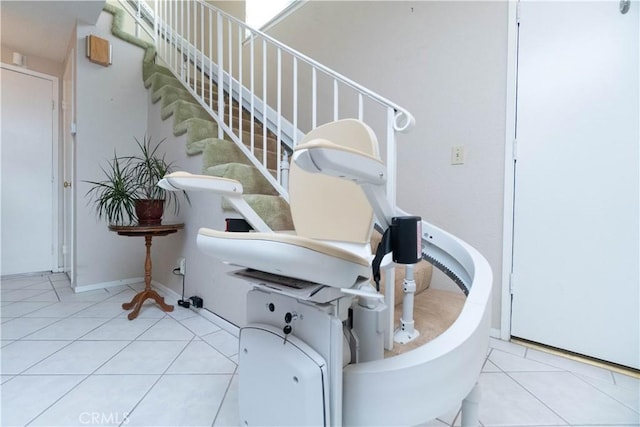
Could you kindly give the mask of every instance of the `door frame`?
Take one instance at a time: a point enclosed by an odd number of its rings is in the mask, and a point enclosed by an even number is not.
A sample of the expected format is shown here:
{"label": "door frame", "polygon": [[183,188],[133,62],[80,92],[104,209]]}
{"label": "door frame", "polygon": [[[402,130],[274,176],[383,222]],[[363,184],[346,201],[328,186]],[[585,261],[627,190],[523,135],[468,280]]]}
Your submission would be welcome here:
{"label": "door frame", "polygon": [[59,109],[59,81],[58,77],[24,68],[0,62],[0,68],[15,72],[50,81],[52,84],[52,140],[51,144],[52,164],[52,179],[51,183],[52,201],[52,250],[50,264],[52,273],[61,271],[62,265],[60,241],[61,223],[60,225],[61,216],[59,212],[60,206],[60,179],[59,166],[60,162],[59,133],[59,122],[60,118]]}
{"label": "door frame", "polygon": [[505,142],[504,163],[504,193],[503,216],[503,234],[501,308],[500,339],[508,341],[511,337],[511,319],[512,305],[511,282],[513,267],[514,212],[515,206],[515,185],[516,149],[517,84],[518,62],[519,0],[510,0],[508,6],[507,70],[506,92]]}
{"label": "door frame", "polygon": [[[507,69],[506,92],[505,142],[504,169],[503,240],[501,303],[500,339],[508,341],[511,337],[512,293],[511,295],[513,264],[514,219],[515,203],[515,175],[517,160],[517,98],[518,64],[518,49],[520,0],[509,0],[508,9]],[[631,6],[640,7],[640,1],[634,1]],[[640,27],[637,35],[640,39]],[[640,154],[637,162],[640,162]],[[640,81],[640,74],[637,79]]]}
{"label": "door frame", "polygon": [[76,265],[75,246],[75,158],[76,112],[75,107],[76,73],[75,48],[71,48],[68,54],[62,78],[62,113],[60,118],[62,126],[61,131],[61,157],[62,161],[60,175],[62,181],[68,181],[72,184],[68,189],[63,186],[61,199],[62,207],[61,211],[63,215],[60,224],[62,228],[62,254],[61,271],[67,273],[72,286],[75,286]]}

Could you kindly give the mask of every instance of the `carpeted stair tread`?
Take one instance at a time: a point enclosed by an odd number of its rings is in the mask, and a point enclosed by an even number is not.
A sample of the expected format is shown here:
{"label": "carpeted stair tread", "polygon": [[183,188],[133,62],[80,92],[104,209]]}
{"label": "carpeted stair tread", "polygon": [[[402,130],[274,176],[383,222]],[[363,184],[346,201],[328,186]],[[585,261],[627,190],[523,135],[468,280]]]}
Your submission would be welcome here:
{"label": "carpeted stair tread", "polygon": [[143,81],[145,81],[154,74],[157,73],[163,74],[169,76],[174,77],[174,74],[167,68],[161,65],[151,62],[143,62]]}
{"label": "carpeted stair tread", "polygon": [[[465,301],[465,295],[460,291],[448,291],[430,288],[415,297],[414,306],[414,325],[421,335],[415,340],[406,344],[402,344],[394,343],[394,348],[390,351],[385,351],[385,357],[391,357],[414,349],[432,340],[444,332],[455,322],[463,308]],[[400,318],[402,313],[402,305],[395,307],[395,327],[398,327]]]}
{"label": "carpeted stair tread", "polygon": [[189,102],[181,100],[177,100],[161,110],[161,116],[163,120],[165,120],[173,115],[174,120],[174,124],[180,123],[185,120],[193,118],[199,118],[205,120],[213,121],[213,118],[208,114],[206,110],[199,105]]}
{"label": "carpeted stair tread", "polygon": [[[265,222],[272,230],[277,231],[293,230],[294,229],[289,206],[287,202],[280,196],[265,195],[257,194],[246,194],[242,197]],[[222,208],[227,211],[234,210],[232,206],[223,200]]]}
{"label": "carpeted stair tread", "polygon": [[255,166],[239,163],[227,163],[208,167],[202,171],[207,175],[236,180],[242,184],[244,194],[253,194],[278,195],[278,193],[262,174]]}
{"label": "carpeted stair tread", "polygon": [[[199,142],[204,147],[203,152],[203,170],[209,167],[231,162],[236,163],[240,163],[249,165],[252,164],[243,152],[234,142],[215,138],[209,138]],[[278,162],[277,163],[276,153],[267,152],[267,167],[275,172]],[[261,162],[263,153],[261,149],[255,149],[255,155]]]}
{"label": "carpeted stair tread", "polygon": [[196,155],[202,153],[206,145],[207,139],[218,134],[218,127],[215,122],[198,118],[190,118],[174,125],[173,128],[174,135],[178,136],[186,133],[187,136],[186,149],[187,154],[192,155]]}
{"label": "carpeted stair tread", "polygon": [[217,138],[209,138],[204,141],[203,160],[203,171],[210,167],[232,162],[234,163],[251,164],[250,160],[246,156],[234,142]]}
{"label": "carpeted stair tread", "polygon": [[157,72],[154,73],[144,81],[145,88],[154,92],[163,86],[170,85],[177,87],[184,87],[180,81],[175,76]]}
{"label": "carpeted stair tread", "polygon": [[152,92],[151,99],[153,103],[161,102],[162,108],[166,107],[176,101],[181,100],[193,103],[199,105],[197,100],[186,90],[172,85],[165,85]]}

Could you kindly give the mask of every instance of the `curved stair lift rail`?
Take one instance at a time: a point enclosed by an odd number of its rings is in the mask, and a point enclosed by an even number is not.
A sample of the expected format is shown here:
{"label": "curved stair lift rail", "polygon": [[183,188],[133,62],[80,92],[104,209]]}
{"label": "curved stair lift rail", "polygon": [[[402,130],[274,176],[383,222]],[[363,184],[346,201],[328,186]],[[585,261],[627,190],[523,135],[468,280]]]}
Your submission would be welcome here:
{"label": "curved stair lift rail", "polygon": [[[428,242],[426,256],[433,258],[450,273],[467,293],[465,304],[459,316],[452,326],[435,339],[413,350],[390,358],[348,365],[343,371],[343,421],[345,425],[415,425],[438,416],[455,406],[472,393],[481,370],[488,346],[490,314],[489,306],[492,284],[492,272],[486,259],[472,247],[450,234],[423,221],[423,234]],[[307,171],[339,177],[357,184],[362,187],[379,220],[389,227],[394,211],[381,190],[385,182],[376,158],[355,149],[347,149],[324,139],[313,139],[297,147],[293,158],[295,165]]]}
{"label": "curved stair lift rail", "polygon": [[[458,238],[428,223],[423,222],[423,235],[428,242],[423,247],[424,256],[431,258],[455,279],[467,295],[462,311],[451,327],[433,340],[405,353],[389,358],[347,365],[342,373],[342,421],[344,425],[415,425],[443,414],[467,398],[477,400],[475,387],[488,347],[490,314],[489,305],[492,283],[492,274],[487,260],[473,248]],[[375,136],[357,129],[369,129],[354,119],[322,126],[311,132],[299,147],[294,156],[294,175],[304,180],[314,176],[321,180],[339,177],[339,181],[352,181],[349,186],[380,188],[386,183],[376,172],[379,168],[375,152],[362,152],[352,146],[347,150],[332,143],[331,132],[336,129],[347,130],[360,137],[342,138],[341,145],[364,139],[375,141]],[[369,261],[362,265],[357,258],[346,260],[328,250],[344,252],[344,246],[329,241],[315,240],[312,233],[305,233],[311,237],[284,235],[272,232],[254,233],[230,233],[201,229],[198,236],[198,245],[209,254],[235,264],[249,266],[256,258],[245,251],[251,245],[264,252],[263,242],[273,247],[265,252],[283,254],[273,246],[290,246],[296,257],[308,257],[303,252],[310,251],[354,267],[355,278],[359,275],[358,268],[369,268]],[[241,198],[242,187],[230,180],[178,172],[167,176],[159,184],[168,189],[209,189],[231,199]],[[352,280],[343,281],[348,274],[338,268],[336,279],[326,280],[331,275],[323,268],[317,269],[325,262],[320,261],[311,266],[279,272],[295,278],[301,271],[309,270],[314,273],[306,279],[313,281],[326,276],[320,283],[334,287],[350,286]],[[381,212],[383,222],[389,224],[387,216],[400,210],[393,209],[379,191],[364,192],[375,213]],[[272,272],[273,265],[264,265],[257,268]],[[465,412],[465,419],[474,423],[477,419]],[[296,259],[291,259],[283,264],[295,267]],[[233,254],[229,250],[236,244],[240,249]],[[218,247],[207,247],[213,241]],[[371,218],[370,214],[363,212],[363,216]],[[242,241],[255,240],[248,245]],[[272,259],[273,255],[264,258]]]}
{"label": "curved stair lift rail", "polygon": [[449,255],[460,265],[471,280],[467,299],[459,316],[451,327],[432,341],[406,353],[393,357],[377,361],[348,365],[343,371],[343,425],[415,425],[441,415],[457,405],[471,393],[480,374],[488,346],[490,314],[489,304],[492,285],[492,272],[486,259],[472,247],[450,234],[428,223],[423,222],[424,231],[434,237],[431,243]]}

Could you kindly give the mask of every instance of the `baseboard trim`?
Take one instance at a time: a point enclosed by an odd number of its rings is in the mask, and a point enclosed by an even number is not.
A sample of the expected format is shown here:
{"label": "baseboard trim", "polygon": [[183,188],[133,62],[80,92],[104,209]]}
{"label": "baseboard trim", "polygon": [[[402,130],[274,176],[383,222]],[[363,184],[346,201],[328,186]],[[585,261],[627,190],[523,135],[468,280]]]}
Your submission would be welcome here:
{"label": "baseboard trim", "polygon": [[101,289],[106,289],[121,286],[144,282],[144,277],[136,277],[134,278],[130,278],[107,282],[103,282],[92,284],[73,287],[74,293],[79,293]]}
{"label": "baseboard trim", "polygon": [[511,337],[510,341],[519,345],[546,353],[551,354],[571,360],[579,362],[625,375],[640,379],[640,370],[626,366],[584,355],[576,353],[570,351],[516,337]]}
{"label": "baseboard trim", "polygon": [[497,328],[490,328],[490,337],[502,340],[501,334],[501,330]]}
{"label": "baseboard trim", "polygon": [[[236,325],[228,321],[205,308],[189,308],[190,310],[215,324],[217,326],[236,337],[239,337],[239,327]],[[176,301],[181,300],[181,295],[163,284],[152,280],[152,285],[160,290],[168,298],[174,299]]]}

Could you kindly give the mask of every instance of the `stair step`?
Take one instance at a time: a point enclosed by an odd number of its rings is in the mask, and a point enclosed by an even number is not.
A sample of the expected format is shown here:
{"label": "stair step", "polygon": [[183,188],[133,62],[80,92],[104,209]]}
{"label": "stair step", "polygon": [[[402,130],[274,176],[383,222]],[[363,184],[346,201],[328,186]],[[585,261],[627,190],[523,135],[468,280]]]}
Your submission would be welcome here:
{"label": "stair step", "polygon": [[173,126],[174,135],[178,136],[187,133],[187,154],[192,155],[198,154],[203,152],[207,138],[216,137],[218,133],[218,127],[215,122],[198,118],[190,118]]}
{"label": "stair step", "polygon": [[255,166],[239,163],[227,163],[218,165],[207,167],[203,172],[207,175],[215,176],[239,181],[243,187],[243,193],[248,194],[252,194],[279,195],[273,187]]}
{"label": "stair step", "polygon": [[155,73],[159,73],[164,74],[168,76],[173,76],[173,73],[167,68],[158,64],[151,62],[143,62],[143,81],[145,81]]}
{"label": "stair step", "polygon": [[153,103],[161,102],[162,109],[168,106],[177,100],[181,100],[197,104],[197,102],[190,93],[186,90],[182,88],[177,87],[173,85],[165,85],[152,92],[151,99]]}
{"label": "stair step", "polygon": [[179,123],[185,120],[193,118],[199,118],[205,120],[213,121],[213,119],[206,110],[199,105],[182,100],[177,100],[161,110],[161,118],[164,120],[173,115],[174,119],[174,124]]}
{"label": "stair step", "polygon": [[[290,231],[294,229],[289,206],[287,202],[282,197],[277,196],[254,194],[246,194],[242,197],[273,231]],[[223,209],[230,211],[234,210],[232,206],[223,199]]]}
{"label": "stair step", "polygon": [[[250,161],[235,143],[231,141],[214,138],[210,138],[206,141],[203,141],[204,145],[203,156],[203,169],[213,166],[232,162],[246,164],[252,164]],[[267,167],[275,171],[279,163],[275,152],[267,152]],[[262,162],[262,149],[255,149],[254,153],[258,160]]]}
{"label": "stair step", "polygon": [[149,78],[144,81],[145,88],[146,88],[154,92],[163,86],[169,85],[177,87],[183,87],[179,80],[173,76],[163,73],[159,73],[155,72],[157,73],[152,74]]}
{"label": "stair step", "polygon": [[252,164],[249,160],[235,143],[232,141],[216,138],[209,138],[204,141],[203,160],[203,171],[210,167],[226,163],[235,163]]}

